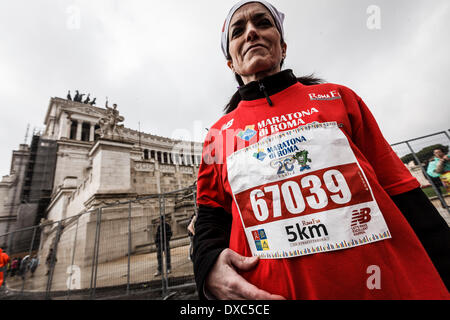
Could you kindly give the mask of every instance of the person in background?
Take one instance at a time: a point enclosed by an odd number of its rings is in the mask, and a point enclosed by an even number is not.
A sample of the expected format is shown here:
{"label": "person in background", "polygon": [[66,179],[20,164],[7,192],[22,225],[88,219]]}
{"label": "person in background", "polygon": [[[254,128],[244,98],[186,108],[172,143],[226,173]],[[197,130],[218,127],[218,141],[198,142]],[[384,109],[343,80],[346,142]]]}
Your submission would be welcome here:
{"label": "person in background", "polygon": [[25,279],[26,273],[28,272],[30,263],[30,257],[31,256],[27,255],[22,260],[20,264],[19,271],[20,269],[20,274],[22,279]]}
{"label": "person in background", "polygon": [[21,270],[20,268],[22,260],[22,257],[18,257],[17,260],[17,264],[16,275],[21,276]]}
{"label": "person in background", "polygon": [[39,261],[36,255],[34,255],[31,260],[30,263],[30,267],[31,277],[35,276],[34,275],[35,270],[36,272],[37,266],[38,268]]}
{"label": "person in background", "polygon": [[433,178],[439,178],[446,190],[447,195],[450,191],[450,159],[448,153],[447,155],[440,149],[435,149],[433,152],[434,156],[433,160],[429,162],[427,170],[428,175]]}
{"label": "person in background", "polygon": [[9,259],[7,266],[6,276],[9,277],[11,274],[11,259]]}
{"label": "person in background", "polygon": [[4,277],[5,272],[7,268],[7,266],[10,260],[9,256],[0,248],[0,290],[3,290],[3,285],[5,284]]}
{"label": "person in background", "polygon": [[14,277],[16,275],[18,268],[19,262],[17,257],[13,258],[13,259],[11,263],[11,277]]}
{"label": "person in background", "polygon": [[50,248],[49,252],[46,259],[47,271],[45,275],[49,275],[51,269],[53,268],[57,261],[57,259],[54,253],[54,249],[52,248]]}
{"label": "person in background", "polygon": [[154,276],[159,276],[162,272],[162,263],[163,265],[162,256],[164,252],[166,260],[167,273],[171,273],[171,263],[170,244],[170,240],[172,236],[172,230],[169,224],[164,218],[164,233],[161,229],[161,224],[158,225],[157,230],[155,237],[155,242],[157,250],[158,269]]}
{"label": "person in background", "polygon": [[191,217],[191,218],[190,222],[187,228],[190,241],[189,252],[189,260],[193,261],[193,240],[195,233],[195,224],[197,217],[196,213],[194,213]]}

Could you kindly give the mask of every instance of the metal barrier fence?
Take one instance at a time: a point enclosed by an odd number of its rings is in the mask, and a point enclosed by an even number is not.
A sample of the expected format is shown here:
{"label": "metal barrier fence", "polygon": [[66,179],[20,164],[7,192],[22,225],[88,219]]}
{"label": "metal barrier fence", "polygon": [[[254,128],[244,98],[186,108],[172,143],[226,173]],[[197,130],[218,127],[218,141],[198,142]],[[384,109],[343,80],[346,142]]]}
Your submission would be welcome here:
{"label": "metal barrier fence", "polygon": [[[13,262],[5,275],[8,290],[20,298],[29,299],[94,299],[127,297],[139,293],[144,293],[147,299],[164,299],[171,296],[175,291],[190,288],[195,291],[193,268],[190,258],[191,240],[187,233],[187,226],[196,209],[196,189],[195,185],[185,189],[163,194],[151,195],[134,200],[105,205],[84,213],[56,222],[46,223],[33,227],[14,231],[0,236],[0,245],[10,256]],[[450,218],[449,203],[450,196],[438,179],[432,178],[427,173],[427,167],[432,155],[432,150],[439,147],[448,150],[450,143],[449,135],[446,131],[394,144],[393,149],[408,165],[411,172],[418,178],[427,194],[443,215]],[[23,259],[14,263],[17,258]]]}
{"label": "metal barrier fence", "polygon": [[149,299],[165,299],[178,290],[188,289],[195,291],[193,267],[190,257],[191,240],[187,233],[187,226],[195,210],[196,188],[193,186],[185,189],[163,194],[152,195],[134,200],[105,205],[79,215],[62,220],[12,232],[0,236],[0,243],[11,258],[11,264],[4,276],[9,294],[24,299],[98,299],[116,297],[124,297],[138,293],[143,294]]}
{"label": "metal barrier fence", "polygon": [[432,152],[437,149],[441,149],[446,154],[448,154],[450,142],[449,132],[443,131],[397,143],[391,145],[394,150],[397,154],[404,162],[409,163],[408,166],[411,172],[421,183],[423,190],[430,198],[435,199],[433,202],[438,209],[440,209],[442,215],[446,215],[450,214],[449,204],[450,198],[450,189],[448,185],[447,188],[439,177],[432,177],[427,172],[430,164],[435,157]]}

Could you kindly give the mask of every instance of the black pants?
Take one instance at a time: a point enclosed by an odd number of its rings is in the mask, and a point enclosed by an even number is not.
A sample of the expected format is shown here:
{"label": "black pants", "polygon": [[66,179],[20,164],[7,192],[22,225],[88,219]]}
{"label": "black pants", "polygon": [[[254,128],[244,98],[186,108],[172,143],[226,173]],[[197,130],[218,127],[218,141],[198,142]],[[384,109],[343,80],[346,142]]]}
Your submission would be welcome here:
{"label": "black pants", "polygon": [[165,248],[159,244],[157,242],[157,253],[158,267],[158,271],[161,272],[162,272],[162,252],[164,251],[166,255],[166,261],[167,269],[171,269],[171,260],[170,249],[169,244],[166,244]]}

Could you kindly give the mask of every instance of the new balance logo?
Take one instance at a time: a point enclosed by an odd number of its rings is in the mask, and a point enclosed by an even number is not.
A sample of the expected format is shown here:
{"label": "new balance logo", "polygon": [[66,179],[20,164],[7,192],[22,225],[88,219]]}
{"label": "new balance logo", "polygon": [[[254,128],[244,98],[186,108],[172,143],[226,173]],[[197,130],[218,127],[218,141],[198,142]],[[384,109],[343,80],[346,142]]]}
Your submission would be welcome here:
{"label": "new balance logo", "polygon": [[352,216],[352,221],[351,226],[356,226],[354,225],[368,223],[371,219],[370,212],[371,212],[370,208],[364,208],[360,210],[354,210]]}
{"label": "new balance logo", "polygon": [[368,228],[367,223],[371,221],[371,214],[370,216],[371,211],[370,208],[363,208],[360,210],[354,210],[352,213],[351,228],[354,235],[354,236],[358,235],[365,234],[365,232]]}

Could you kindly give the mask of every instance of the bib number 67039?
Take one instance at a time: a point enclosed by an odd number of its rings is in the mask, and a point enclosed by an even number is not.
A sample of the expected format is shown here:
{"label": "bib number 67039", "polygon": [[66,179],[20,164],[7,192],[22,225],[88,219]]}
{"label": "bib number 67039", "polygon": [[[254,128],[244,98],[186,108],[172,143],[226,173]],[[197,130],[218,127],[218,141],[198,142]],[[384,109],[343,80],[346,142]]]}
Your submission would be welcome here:
{"label": "bib number 67039", "polygon": [[[261,222],[268,220],[270,214],[268,205],[266,201],[266,194],[271,193],[272,197],[273,218],[281,217],[282,213],[282,205],[290,213],[295,215],[304,212],[308,205],[312,209],[325,209],[330,201],[342,205],[351,201],[352,195],[348,185],[342,173],[337,170],[333,169],[325,172],[322,177],[322,181],[317,175],[310,175],[302,177],[300,181],[290,180],[283,183],[264,187],[263,190],[259,189],[252,190],[250,194],[250,200],[254,215],[257,220]],[[309,195],[305,194],[304,189],[308,189]]]}

